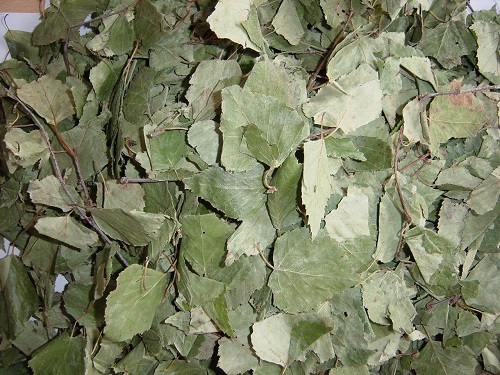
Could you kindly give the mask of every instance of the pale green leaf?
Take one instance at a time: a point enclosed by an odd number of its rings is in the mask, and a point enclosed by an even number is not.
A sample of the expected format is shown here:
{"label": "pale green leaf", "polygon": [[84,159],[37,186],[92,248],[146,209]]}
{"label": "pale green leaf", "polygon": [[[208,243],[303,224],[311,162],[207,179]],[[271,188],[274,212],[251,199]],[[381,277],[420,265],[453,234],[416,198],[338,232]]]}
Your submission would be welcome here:
{"label": "pale green leaf", "polygon": [[[380,88],[380,82],[376,71],[367,64],[362,64],[358,68],[347,75],[339,78],[337,82],[340,87],[342,87],[342,91],[330,84],[320,89],[316,96],[303,106],[304,113],[309,117],[314,117],[314,122],[323,126],[340,128],[346,134],[378,118],[382,110],[382,92]],[[363,107],[362,111],[358,110]]]}
{"label": "pale green leaf", "polygon": [[106,325],[104,331],[104,335],[109,339],[115,341],[122,341],[131,339],[136,334],[142,333],[150,328],[154,318],[155,310],[162,300],[168,280],[168,274],[149,269],[139,265],[133,264],[120,273],[117,280],[117,286],[115,290],[111,292],[107,298],[105,314]]}
{"label": "pale green leaf", "polygon": [[358,187],[352,187],[348,189],[347,194],[340,202],[337,208],[333,210],[324,218],[325,222],[325,229],[331,237],[340,242],[344,240],[353,239],[362,236],[370,236],[369,223],[369,203],[368,198]]}
{"label": "pale green leaf", "polygon": [[241,218],[242,222],[228,240],[227,245],[227,255],[225,261],[225,265],[230,265],[243,254],[248,255],[259,255],[259,249],[264,249],[271,245],[276,235],[267,210],[264,204]]}
{"label": "pale green leaf", "polygon": [[190,178],[184,180],[187,187],[202,198],[210,202],[216,208],[226,213],[229,217],[242,219],[256,208],[261,206],[265,199],[264,188],[262,184],[262,168],[255,168],[246,172],[237,173],[235,172],[228,172],[219,167],[211,167]]}
{"label": "pale green leaf", "polygon": [[[139,128],[139,125],[145,123],[149,120],[148,115],[151,115],[150,110],[150,92],[156,73],[154,69],[146,67],[144,67],[139,70],[130,83],[123,99],[122,111],[125,119],[134,125],[134,127]],[[140,4],[147,3],[154,7],[149,1],[141,1]]]}
{"label": "pale green leaf", "polygon": [[377,272],[362,284],[363,298],[363,303],[371,320],[378,324],[387,325],[391,322],[394,330],[410,334],[414,329],[412,322],[417,313],[411,300],[416,294],[416,289],[406,286],[404,269],[402,267],[394,271]]}
{"label": "pale green leaf", "polygon": [[260,48],[251,41],[245,29],[243,28],[242,23],[248,19],[252,2],[251,0],[229,0],[227,1],[218,2],[214,10],[208,18],[207,20],[212,30],[216,33],[219,38],[227,38],[236,43],[240,44],[245,48],[249,48],[260,52]]}
{"label": "pale green leaf", "polygon": [[35,375],[53,374],[56,375],[85,375],[85,365],[84,358],[85,352],[86,338],[82,335],[71,337],[65,332],[50,341],[34,353],[32,358],[28,364],[32,368]]}
{"label": "pale green leaf", "polygon": [[439,213],[438,231],[439,235],[447,239],[456,246],[460,246],[461,234],[465,226],[465,218],[468,211],[466,206],[464,205],[446,198],[443,201]]}
{"label": "pale green leaf", "polygon": [[180,130],[169,130],[171,131],[166,131],[162,134],[151,138],[147,141],[149,144],[149,148],[148,152],[150,157],[152,170],[155,171],[160,171],[175,170],[178,166],[179,163],[188,151],[185,136],[185,132]]}
{"label": "pale green leaf", "polygon": [[164,18],[162,14],[152,2],[148,0],[139,1],[135,7],[134,29],[138,39],[141,41],[141,47],[146,50],[152,47],[155,43],[159,42],[165,33],[166,32],[164,22]]}
{"label": "pale green leaf", "polygon": [[498,289],[500,286],[500,257],[496,254],[487,254],[474,268],[465,279],[461,281],[462,289],[462,295],[467,304],[479,310],[494,314],[500,313],[500,302],[498,298]]}
{"label": "pale green leaf", "polygon": [[[31,181],[28,190],[32,203],[60,208],[63,212],[67,212],[73,209],[71,206],[71,202],[62,187],[59,181],[55,176],[50,175],[43,179]],[[81,200],[75,193],[72,197],[76,202],[82,203]]]}
{"label": "pale green leaf", "polygon": [[3,139],[7,151],[6,163],[11,173],[12,173],[16,170],[18,166],[25,168],[32,166],[40,160],[44,162],[48,160],[50,154],[46,143],[40,131],[34,130],[29,133],[19,128],[12,128],[8,130]]}
{"label": "pale green leaf", "polygon": [[500,41],[499,34],[500,25],[496,23],[480,21],[476,21],[470,28],[472,29],[476,37],[478,45],[477,53],[478,63],[478,67],[481,73],[487,77],[493,84],[500,84],[500,57],[498,50]]}
{"label": "pale green leaf", "polygon": [[470,210],[465,218],[465,225],[462,231],[461,238],[462,240],[461,245],[461,249],[465,249],[469,246],[484,233],[486,232],[488,228],[494,224],[500,214],[500,205],[497,204],[494,209],[489,211],[482,215],[478,215],[471,211]]}
{"label": "pale green leaf", "polygon": [[272,22],[275,32],[282,36],[292,45],[297,45],[305,33],[302,27],[300,18],[297,12],[297,6],[293,0],[283,0],[279,8],[277,13]]}
{"label": "pale green leaf", "polygon": [[300,228],[284,234],[276,240],[273,256],[274,269],[269,279],[268,285],[273,291],[275,305],[284,311],[294,313],[315,309],[319,304],[328,300],[335,294],[355,284],[360,278],[359,272],[367,268],[371,261],[372,252],[366,242],[348,242],[340,244],[321,230],[314,240],[311,239],[307,229]]}
{"label": "pale green leaf", "polygon": [[474,176],[470,173],[468,169],[462,166],[454,166],[442,170],[438,176],[435,183],[438,187],[444,190],[473,190],[481,184],[482,180]]}
{"label": "pale green leaf", "polygon": [[283,367],[287,367],[303,353],[306,349],[320,338],[332,329],[314,315],[292,315],[280,313],[256,323],[252,326],[251,342],[253,349],[260,359],[277,364]]}
{"label": "pale green leaf", "polygon": [[45,217],[38,219],[35,228],[39,233],[78,249],[83,249],[87,246],[95,245],[99,238],[95,232],[85,227],[70,216],[65,216],[63,217]]}
{"label": "pale green leaf", "polygon": [[412,366],[416,372],[417,375],[448,375],[452,374],[457,375],[468,375],[473,374],[477,363],[471,350],[466,347],[450,347],[442,348],[438,342],[429,342],[420,353],[418,358],[414,360]]}
{"label": "pale green leaf", "polygon": [[218,354],[219,358],[217,366],[229,375],[236,375],[248,371],[257,367],[258,365],[258,359],[251,350],[250,348],[237,341],[226,338],[219,339]]}
{"label": "pale green leaf", "polygon": [[430,60],[427,58],[415,56],[402,58],[400,60],[400,65],[419,78],[430,83],[433,87],[437,86],[432,70]]}
{"label": "pale green leaf", "polygon": [[53,125],[57,125],[61,121],[75,113],[74,106],[71,99],[70,89],[60,81],[48,76],[44,76],[35,81],[22,86],[17,92],[18,97],[32,108],[49,123]]}
{"label": "pale green leaf", "polygon": [[313,238],[317,235],[322,221],[325,215],[325,208],[332,191],[331,179],[328,160],[326,153],[325,141],[322,139],[319,140],[306,142],[304,145],[304,163],[301,193],[302,201],[305,206],[309,224]]}
{"label": "pale green leaf", "polygon": [[390,198],[387,193],[382,196],[380,201],[379,208],[378,230],[377,249],[374,255],[374,259],[383,263],[387,263],[391,261],[396,254],[400,240],[400,236],[403,226],[403,222],[401,214]]}
{"label": "pale green leaf", "polygon": [[197,121],[212,118],[216,110],[221,104],[221,90],[225,87],[238,84],[241,79],[241,70],[238,64],[235,60],[209,60],[200,62],[190,79],[190,87],[185,95],[190,104],[189,110],[190,112],[190,117]]}
{"label": "pale green leaf", "polygon": [[355,366],[357,367],[349,366],[341,366],[339,367],[333,368],[329,370],[329,374],[332,375],[369,375],[369,371],[368,366]]}
{"label": "pale green leaf", "polygon": [[189,144],[195,148],[203,161],[209,165],[215,165],[219,156],[220,144],[218,129],[219,128],[218,124],[211,120],[204,120],[202,121],[197,121],[189,127],[188,136]]}
{"label": "pale green leaf", "polygon": [[500,191],[499,187],[500,183],[500,167],[498,167],[472,191],[467,201],[467,206],[480,215],[485,214],[485,213],[494,209],[498,203],[498,199],[500,195]]}
{"label": "pale green leaf", "polygon": [[2,333],[2,339],[14,340],[22,331],[26,323],[38,308],[39,303],[39,299],[32,281],[29,275],[28,270],[18,257],[13,255],[10,255],[0,259],[0,330]]}
{"label": "pale green leaf", "polygon": [[409,146],[418,142],[424,144],[428,144],[428,124],[424,109],[424,103],[416,98],[407,103],[404,107],[403,110],[404,127],[403,134],[407,138]]}
{"label": "pale green leaf", "polygon": [[165,220],[165,216],[160,214],[147,213],[135,211],[125,211],[119,208],[111,209],[105,209],[93,208],[90,211],[96,223],[106,234],[115,239],[120,240],[135,246],[141,246],[146,245],[151,241],[159,236],[161,226]]}
{"label": "pale green leaf", "polygon": [[144,195],[145,197],[145,190],[138,184],[123,184],[116,180],[108,180],[103,184],[104,202],[103,209],[121,209],[125,211],[143,211],[145,206]]}

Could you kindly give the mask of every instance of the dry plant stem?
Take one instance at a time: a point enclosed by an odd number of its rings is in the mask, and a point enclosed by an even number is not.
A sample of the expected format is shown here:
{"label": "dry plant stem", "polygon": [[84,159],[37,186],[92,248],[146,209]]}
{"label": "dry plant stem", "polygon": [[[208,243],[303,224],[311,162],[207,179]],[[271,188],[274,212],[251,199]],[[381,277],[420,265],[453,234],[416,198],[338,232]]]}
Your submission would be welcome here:
{"label": "dry plant stem", "polygon": [[482,92],[485,91],[500,90],[500,85],[491,85],[487,86],[483,86],[470,89],[465,89],[448,91],[433,93],[428,93],[417,96],[418,101],[424,101],[424,100],[439,96],[450,95],[458,95],[466,93]]}
{"label": "dry plant stem", "polygon": [[342,40],[344,36],[345,31],[353,15],[352,0],[351,0],[349,12],[347,16],[347,19],[342,29],[333,42],[327,51],[324,55],[316,69],[310,77],[307,87],[307,92],[311,92],[314,88],[315,82],[318,76],[320,71],[324,68],[331,55],[336,47]]}
{"label": "dry plant stem", "polygon": [[266,189],[266,193],[269,194],[275,193],[277,190],[278,189],[274,186],[270,185],[268,181],[269,175],[271,175],[275,169],[274,167],[271,167],[265,171],[263,175],[263,184]]}
{"label": "dry plant stem", "polygon": [[429,161],[425,160],[430,154],[428,151],[427,153],[421,156],[404,167],[403,167],[398,171],[402,172],[411,167],[417,163],[422,160],[424,160],[424,163],[426,163]]}
{"label": "dry plant stem", "polygon": [[121,14],[126,12],[132,7],[139,3],[140,0],[137,0],[127,6],[123,9],[99,16],[84,22],[68,27],[66,36],[65,41],[63,44],[63,57],[66,69],[67,75],[70,76],[71,74],[71,70],[68,55],[68,46],[71,32],[73,29],[88,25],[96,21],[102,20],[117,14]]}
{"label": "dry plant stem", "polygon": [[259,253],[260,256],[265,263],[269,268],[273,270],[275,269],[273,265],[268,261],[263,253],[260,243],[257,244],[257,249]]}
{"label": "dry plant stem", "polygon": [[[73,198],[65,182],[55,155],[55,152],[50,142],[50,138],[46,130],[36,116],[27,105],[14,95],[9,89],[4,87],[7,96],[17,102],[30,116],[41,133],[44,140],[49,150],[51,162],[55,172],[56,177],[74,209],[82,219],[88,223],[98,234],[103,241],[107,244],[112,244],[111,240],[94,221],[91,217],[87,216],[85,210],[81,207],[78,204]],[[121,264],[126,267],[128,266],[128,262],[117,252],[115,255]]]}
{"label": "dry plant stem", "polygon": [[135,178],[121,177],[119,181],[121,183],[119,184],[138,183],[153,183],[164,182],[165,180],[156,179],[144,178]]}
{"label": "dry plant stem", "polygon": [[394,158],[394,163],[393,167],[395,184],[398,195],[400,199],[403,210],[405,215],[405,219],[408,224],[412,224],[413,222],[412,218],[410,214],[400,185],[398,177],[399,169],[398,164],[399,152],[402,141],[403,134],[404,128],[403,124],[399,132]]}

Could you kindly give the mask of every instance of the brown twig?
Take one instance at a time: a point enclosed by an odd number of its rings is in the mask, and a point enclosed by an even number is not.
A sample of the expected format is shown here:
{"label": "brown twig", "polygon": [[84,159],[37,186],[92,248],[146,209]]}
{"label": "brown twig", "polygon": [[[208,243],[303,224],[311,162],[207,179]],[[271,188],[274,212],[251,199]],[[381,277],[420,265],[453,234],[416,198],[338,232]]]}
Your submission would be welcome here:
{"label": "brown twig", "polygon": [[147,178],[137,178],[121,177],[119,180],[120,184],[137,183],[151,183],[164,182],[164,180]]}
{"label": "brown twig", "polygon": [[[5,86],[4,88],[6,95],[20,105],[33,120],[36,126],[42,135],[50,154],[50,158],[56,177],[60,184],[69,201],[78,215],[94,229],[101,239],[107,244],[112,244],[112,240],[104,232],[95,222],[92,217],[87,216],[85,210],[81,207],[78,204],[74,199],[67,186],[62,175],[61,170],[56,157],[55,152],[51,144],[49,135],[42,124],[30,108],[7,88]],[[115,255],[121,264],[126,267],[128,266],[128,262],[117,252]]]}
{"label": "brown twig", "polygon": [[277,190],[277,188],[276,187],[269,184],[268,179],[275,169],[274,167],[271,167],[265,171],[263,175],[263,184],[266,189],[266,193],[269,194],[275,193]]}
{"label": "brown twig", "polygon": [[418,158],[407,165],[398,170],[400,171],[398,172],[402,172],[406,170],[414,165],[420,161],[424,160],[424,164],[425,163],[429,162],[426,160],[429,155],[430,157],[430,152],[428,152]]}
{"label": "brown twig", "polygon": [[323,69],[337,45],[342,41],[344,37],[344,33],[353,15],[353,11],[352,0],[350,2],[350,7],[348,15],[345,23],[342,29],[333,42],[327,51],[324,55],[316,69],[310,77],[308,83],[307,88],[307,92],[311,92],[313,90],[315,83],[320,71]]}
{"label": "brown twig", "polygon": [[490,85],[488,86],[483,86],[470,89],[465,89],[446,91],[443,92],[429,93],[418,95],[417,98],[420,101],[424,101],[424,100],[439,96],[450,95],[458,95],[466,93],[470,93],[479,92],[485,91],[500,90],[500,85]]}
{"label": "brown twig", "polygon": [[408,224],[412,224],[413,220],[410,214],[400,185],[398,176],[399,170],[398,161],[400,148],[402,141],[403,134],[404,128],[404,124],[400,129],[399,133],[395,151],[393,168],[395,184],[398,195],[402,206],[406,221]]}
{"label": "brown twig", "polygon": [[265,263],[270,269],[275,270],[275,267],[268,261],[263,253],[260,243],[257,243],[257,246],[256,246],[260,256]]}

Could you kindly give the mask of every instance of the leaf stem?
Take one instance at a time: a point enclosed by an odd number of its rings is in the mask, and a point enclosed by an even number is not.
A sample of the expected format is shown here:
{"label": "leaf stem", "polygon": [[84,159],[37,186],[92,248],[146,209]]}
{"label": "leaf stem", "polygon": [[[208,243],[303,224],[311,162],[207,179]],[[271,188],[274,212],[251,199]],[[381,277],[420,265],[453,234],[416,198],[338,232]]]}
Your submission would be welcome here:
{"label": "leaf stem", "polygon": [[402,125],[399,133],[395,151],[393,169],[394,173],[394,177],[396,189],[401,202],[402,207],[404,212],[406,221],[408,224],[412,224],[413,220],[410,214],[399,182],[398,173],[400,173],[398,163],[400,147],[401,146],[404,128],[404,125]]}
{"label": "leaf stem", "polygon": [[277,190],[277,188],[276,187],[269,184],[268,180],[269,176],[275,169],[274,167],[271,167],[265,171],[263,175],[263,184],[265,188],[266,186],[266,193],[269,194],[275,193]]}
{"label": "leaf stem", "polygon": [[259,244],[258,242],[256,246],[260,256],[267,266],[274,271],[275,269],[275,267],[268,261],[263,253],[260,242]]}

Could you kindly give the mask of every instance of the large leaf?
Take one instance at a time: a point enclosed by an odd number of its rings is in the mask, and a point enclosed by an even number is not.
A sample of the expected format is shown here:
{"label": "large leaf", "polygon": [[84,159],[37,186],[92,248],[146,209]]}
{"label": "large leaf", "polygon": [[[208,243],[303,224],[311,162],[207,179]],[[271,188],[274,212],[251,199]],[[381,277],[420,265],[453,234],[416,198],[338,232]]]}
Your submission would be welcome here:
{"label": "large leaf", "polygon": [[34,285],[29,276],[27,268],[21,262],[18,257],[11,255],[4,258],[0,259],[0,289],[1,293],[0,308],[0,328],[2,335],[5,339],[14,339],[21,331],[28,320],[38,307],[39,299],[36,293]]}
{"label": "large leaf", "polygon": [[447,375],[449,374],[464,375],[472,374],[477,363],[471,350],[466,347],[452,347],[442,348],[438,343],[430,342],[426,346],[420,353],[419,357],[413,362],[413,367],[418,375]]}
{"label": "large leaf", "polygon": [[311,239],[307,229],[301,228],[286,233],[276,240],[273,256],[274,269],[269,279],[268,285],[273,291],[275,305],[286,312],[295,313],[314,309],[321,303],[326,301],[334,295],[351,286],[361,279],[360,273],[363,267],[367,268],[371,260],[371,254],[365,254],[368,247],[363,248],[362,243],[339,243],[330,237],[321,230],[313,241]]}
{"label": "large leaf", "polygon": [[[362,64],[360,67],[345,76],[338,79],[338,85],[329,84],[319,90],[318,94],[303,106],[304,113],[308,116],[314,118],[314,122],[323,126],[332,127],[337,127],[343,130],[346,134],[378,118],[382,110],[382,93],[377,73],[375,70],[366,64]],[[363,107],[362,111],[358,110]]]}
{"label": "large leaf", "polygon": [[264,189],[262,182],[262,168],[255,168],[246,172],[228,172],[219,167],[211,167],[194,176],[184,180],[188,188],[192,190],[198,195],[209,202],[216,208],[222,211],[230,217],[235,218],[243,218],[257,207],[261,206],[265,200]]}
{"label": "large leaf", "polygon": [[35,375],[40,375],[49,373],[56,375],[81,375],[85,374],[85,365],[84,358],[85,352],[86,338],[82,335],[75,337],[71,337],[66,333],[55,338],[35,352],[32,359],[29,362],[29,366],[32,368]]}
{"label": "large leaf", "polygon": [[48,217],[40,218],[34,227],[39,233],[78,249],[83,249],[89,246],[95,245],[98,240],[98,237],[96,233],[80,224],[76,220],[69,216],[63,217]]}
{"label": "large leaf", "polygon": [[38,80],[22,86],[17,93],[20,99],[35,109],[35,111],[49,123],[53,125],[57,125],[61,121],[75,113],[74,106],[72,102],[69,87],[65,85],[60,81],[47,76],[43,76]]}
{"label": "large leaf", "polygon": [[117,287],[107,298],[107,302],[105,314],[106,325],[104,331],[104,335],[108,338],[114,341],[122,341],[130,339],[136,334],[144,332],[151,327],[156,309],[160,303],[164,294],[168,279],[168,274],[160,272],[137,265],[131,265],[121,272],[117,280]]}

